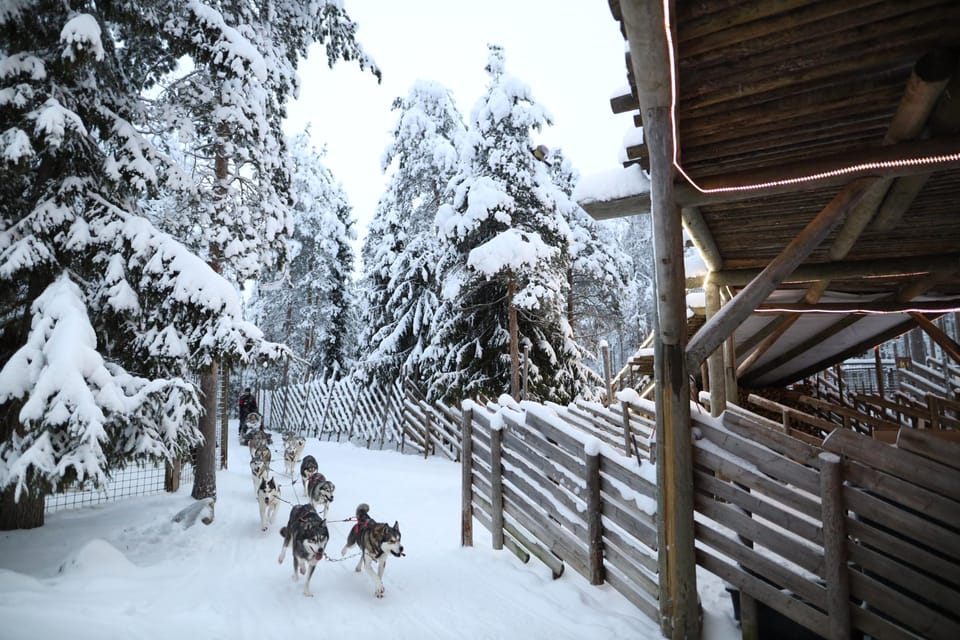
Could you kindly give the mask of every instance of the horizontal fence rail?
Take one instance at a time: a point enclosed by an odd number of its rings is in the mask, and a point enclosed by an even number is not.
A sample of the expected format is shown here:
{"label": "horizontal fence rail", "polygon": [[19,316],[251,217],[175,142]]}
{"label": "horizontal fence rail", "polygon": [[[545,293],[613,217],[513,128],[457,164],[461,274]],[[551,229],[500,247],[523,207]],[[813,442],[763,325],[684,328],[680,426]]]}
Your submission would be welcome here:
{"label": "horizontal fence rail", "polygon": [[698,438],[694,440],[696,556],[698,564],[728,582],[742,597],[753,601],[826,638],[849,638],[855,629],[876,638],[960,638],[960,468],[960,446],[923,430],[901,427],[894,446],[848,429],[835,429],[824,439],[822,448],[772,428],[769,421],[735,407],[716,418],[696,414],[693,421]]}
{"label": "horizontal fence rail", "polygon": [[[626,404],[613,409],[586,403],[562,407],[523,403],[518,405],[505,398],[494,404],[465,403],[463,415],[464,489],[463,544],[472,545],[472,523],[474,519],[491,532],[494,549],[508,548],[526,563],[532,555],[548,566],[557,578],[567,565],[595,584],[607,583],[654,620],[659,620],[655,510],[656,492],[650,462],[627,451],[631,439],[649,449],[650,430],[635,411],[633,419]],[[634,438],[625,438],[623,424],[629,424]]]}

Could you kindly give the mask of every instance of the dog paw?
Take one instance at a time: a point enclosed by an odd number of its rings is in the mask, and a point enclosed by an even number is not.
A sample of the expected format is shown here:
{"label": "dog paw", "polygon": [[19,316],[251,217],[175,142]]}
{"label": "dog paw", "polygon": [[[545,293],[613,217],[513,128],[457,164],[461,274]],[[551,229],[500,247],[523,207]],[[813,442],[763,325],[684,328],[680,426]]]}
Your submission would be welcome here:
{"label": "dog paw", "polygon": [[382,599],[384,596],[384,591],[382,590],[378,590],[375,592],[375,596],[379,599]]}
{"label": "dog paw", "polygon": [[304,594],[305,597],[315,597],[313,596],[315,595],[310,592],[305,591]]}

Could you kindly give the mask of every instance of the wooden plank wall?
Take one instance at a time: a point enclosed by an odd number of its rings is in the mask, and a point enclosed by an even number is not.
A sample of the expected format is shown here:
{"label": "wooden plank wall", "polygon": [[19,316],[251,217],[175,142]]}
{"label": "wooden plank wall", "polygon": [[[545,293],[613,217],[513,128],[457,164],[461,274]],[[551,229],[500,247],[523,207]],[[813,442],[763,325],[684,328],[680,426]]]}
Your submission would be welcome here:
{"label": "wooden plank wall", "polygon": [[[642,452],[649,450],[651,430],[647,423],[652,405],[631,408],[622,404],[610,409],[591,403],[579,403],[566,407],[525,404],[521,408],[505,399],[503,405],[492,403],[482,406],[471,403],[469,425],[464,430],[470,439],[463,449],[472,453],[464,462],[465,470],[465,544],[472,544],[472,518],[491,532],[494,548],[508,548],[526,563],[532,555],[544,562],[558,578],[567,565],[595,584],[608,583],[654,620],[659,622],[656,525],[654,519],[656,492],[650,462]],[[626,452],[623,424],[629,424],[639,454]],[[648,474],[640,473],[645,464]]]}
{"label": "wooden plank wall", "polygon": [[724,413],[718,420],[697,414],[692,421],[699,437],[694,443],[697,562],[755,600],[824,637],[849,637],[853,628],[877,638],[960,638],[960,467],[960,446],[916,429],[901,428],[896,447],[850,430],[836,429],[819,446],[791,437],[741,409]]}

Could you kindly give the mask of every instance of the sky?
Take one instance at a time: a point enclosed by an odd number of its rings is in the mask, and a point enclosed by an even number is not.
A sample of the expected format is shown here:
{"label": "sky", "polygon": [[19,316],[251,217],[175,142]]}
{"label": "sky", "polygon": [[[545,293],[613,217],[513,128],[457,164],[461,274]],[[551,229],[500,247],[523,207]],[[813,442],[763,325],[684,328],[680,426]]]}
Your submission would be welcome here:
{"label": "sky", "polygon": [[288,111],[287,133],[298,132],[309,122],[315,145],[327,148],[327,164],[348,194],[362,237],[386,182],[379,163],[397,116],[390,108],[394,98],[406,96],[415,79],[436,80],[451,91],[465,119],[486,87],[487,44],[503,45],[507,72],[530,86],[535,99],[553,115],[554,126],[535,136],[536,142],[561,149],[583,176],[618,168],[624,137],[633,129],[631,114],[613,115],[608,100],[627,88],[623,38],[605,0],[489,0],[467,3],[448,0],[344,0],[345,11],[358,23],[357,39],[383,72],[382,85],[355,63],[340,62],[330,71],[323,50],[315,48],[300,69],[301,94]]}
{"label": "sky", "polygon": [[[323,561],[311,580],[312,599],[302,595],[303,579],[293,582],[290,552],[281,567],[277,562],[282,542],[279,532],[291,509],[284,503],[268,531],[263,531],[249,471],[249,449],[236,443],[237,421],[230,427],[230,467],[217,473],[217,500],[213,524],[185,528],[171,518],[191,503],[189,482],[177,493],[127,499],[116,503],[49,514],[41,529],[0,532],[0,636],[5,640],[86,640],[195,638],[229,640],[320,637],[331,640],[450,640],[464,638],[483,640],[626,640],[662,638],[658,627],[609,585],[594,586],[572,569],[553,581],[550,570],[534,559],[523,565],[509,550],[493,551],[489,533],[477,523],[474,528],[474,548],[460,547],[460,465],[442,458],[363,449],[349,443],[325,442],[309,437],[303,453],[316,456],[321,470],[337,487],[331,509],[329,555],[338,560],[350,523],[336,522],[354,514],[357,503],[368,502],[373,519],[399,523],[405,556],[390,559],[384,573],[385,597],[375,599],[373,581],[365,574],[354,573],[356,559],[349,550],[345,561]],[[702,572],[697,582],[704,610],[704,640],[731,640],[740,636],[721,580]],[[280,474],[283,465],[273,465],[275,476],[284,482],[282,497],[296,503],[299,489]],[[281,438],[274,434],[274,461],[281,459]]]}

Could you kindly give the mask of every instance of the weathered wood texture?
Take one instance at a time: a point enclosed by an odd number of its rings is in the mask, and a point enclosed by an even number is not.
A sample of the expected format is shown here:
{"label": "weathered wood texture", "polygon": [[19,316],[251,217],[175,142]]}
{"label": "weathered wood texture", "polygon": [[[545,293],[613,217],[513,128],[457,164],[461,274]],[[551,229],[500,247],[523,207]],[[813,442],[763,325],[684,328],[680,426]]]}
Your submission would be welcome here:
{"label": "weathered wood texture", "polygon": [[[624,411],[620,404],[609,409],[597,404],[579,403],[566,407],[554,406],[518,411],[493,405],[481,406],[470,402],[472,443],[462,449],[471,453],[470,491],[476,512],[484,515],[476,520],[491,530],[494,546],[512,540],[548,565],[557,577],[566,564],[595,584],[608,583],[654,620],[659,622],[655,511],[656,488],[639,467],[651,464],[637,452],[626,455],[622,430]],[[635,430],[648,442],[649,426],[638,422]],[[498,493],[502,493],[502,515],[496,515]]]}
{"label": "weathered wood texture", "polygon": [[696,413],[692,419],[701,437],[694,442],[698,562],[751,597],[824,637],[845,638],[859,631],[879,637],[953,638],[960,634],[960,466],[950,462],[958,452],[935,446],[932,432],[907,428],[899,430],[904,447],[894,447],[848,429],[832,429],[820,447],[786,434],[782,425],[731,405],[718,420]]}

